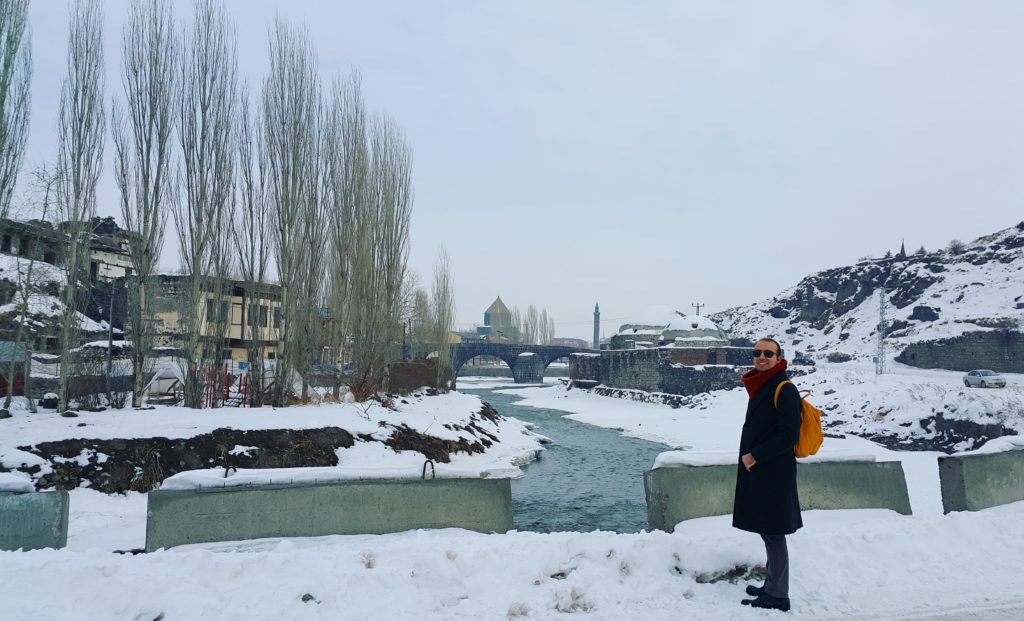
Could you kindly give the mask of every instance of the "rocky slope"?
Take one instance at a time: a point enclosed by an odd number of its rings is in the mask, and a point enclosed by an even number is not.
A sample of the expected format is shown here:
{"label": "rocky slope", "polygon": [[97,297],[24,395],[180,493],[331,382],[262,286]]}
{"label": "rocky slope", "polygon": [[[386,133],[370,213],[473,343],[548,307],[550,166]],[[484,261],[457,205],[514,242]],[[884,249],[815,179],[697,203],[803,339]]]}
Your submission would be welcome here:
{"label": "rocky slope", "polygon": [[1024,221],[1017,225],[966,244],[953,244],[945,250],[861,261],[852,266],[836,268],[809,275],[795,286],[766,301],[724,311],[711,316],[735,337],[752,338],[762,335],[778,335],[787,345],[801,352],[837,352],[857,358],[870,358],[877,349],[880,291],[884,291],[887,306],[886,343],[889,354],[897,354],[910,343],[960,336],[969,332],[1017,329],[1024,323]]}

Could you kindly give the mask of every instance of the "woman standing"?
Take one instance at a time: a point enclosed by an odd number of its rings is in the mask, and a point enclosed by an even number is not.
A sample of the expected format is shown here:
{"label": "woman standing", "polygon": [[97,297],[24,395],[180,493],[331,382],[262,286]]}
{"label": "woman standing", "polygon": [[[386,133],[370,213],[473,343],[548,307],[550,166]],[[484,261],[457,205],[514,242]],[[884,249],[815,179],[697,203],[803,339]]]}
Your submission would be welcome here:
{"label": "woman standing", "polygon": [[750,397],[741,436],[733,517],[733,527],[760,534],[766,547],[768,577],[763,587],[749,585],[745,591],[755,598],[742,600],[743,605],[789,611],[789,560],[785,536],[794,532],[802,526],[796,478],[796,460],[793,448],[799,438],[801,419],[800,393],[791,382],[779,387],[788,377],[781,347],[775,339],[765,338],[757,342],[753,351],[754,368],[741,378]]}

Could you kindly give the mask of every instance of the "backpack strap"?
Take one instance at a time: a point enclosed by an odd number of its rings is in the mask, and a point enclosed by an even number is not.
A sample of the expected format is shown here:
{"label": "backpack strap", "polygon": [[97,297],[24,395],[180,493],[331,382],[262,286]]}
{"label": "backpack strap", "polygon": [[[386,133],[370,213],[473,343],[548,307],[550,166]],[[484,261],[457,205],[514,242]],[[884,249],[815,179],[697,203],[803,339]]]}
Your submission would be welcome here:
{"label": "backpack strap", "polygon": [[788,378],[778,384],[775,392],[774,399],[774,404],[777,409],[779,395],[782,388],[785,384],[793,384]]}

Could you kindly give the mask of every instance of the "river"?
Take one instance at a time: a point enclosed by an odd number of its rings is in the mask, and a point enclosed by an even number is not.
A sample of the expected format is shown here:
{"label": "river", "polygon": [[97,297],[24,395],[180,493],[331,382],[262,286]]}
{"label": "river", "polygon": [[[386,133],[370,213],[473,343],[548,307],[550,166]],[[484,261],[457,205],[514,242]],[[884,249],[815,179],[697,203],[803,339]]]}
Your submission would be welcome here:
{"label": "river", "polygon": [[518,406],[519,397],[487,390],[461,389],[467,393],[477,395],[494,406],[500,414],[533,423],[536,431],[552,440],[538,460],[524,467],[525,476],[512,482],[514,525],[520,531],[548,532],[605,530],[621,533],[634,533],[648,528],[642,473],[651,467],[656,456],[669,448],[665,445],[627,437],[616,431],[582,423],[566,418],[564,411]]}

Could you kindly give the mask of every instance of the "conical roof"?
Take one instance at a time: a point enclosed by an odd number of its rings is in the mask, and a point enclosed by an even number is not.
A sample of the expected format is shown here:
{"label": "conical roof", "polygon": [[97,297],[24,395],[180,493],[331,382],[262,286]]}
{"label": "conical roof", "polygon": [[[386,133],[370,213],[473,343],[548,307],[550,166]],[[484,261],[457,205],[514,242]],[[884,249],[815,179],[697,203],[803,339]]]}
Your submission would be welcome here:
{"label": "conical roof", "polygon": [[485,312],[492,315],[498,315],[502,314],[507,315],[511,315],[510,311],[500,298],[499,295],[491,305]]}

